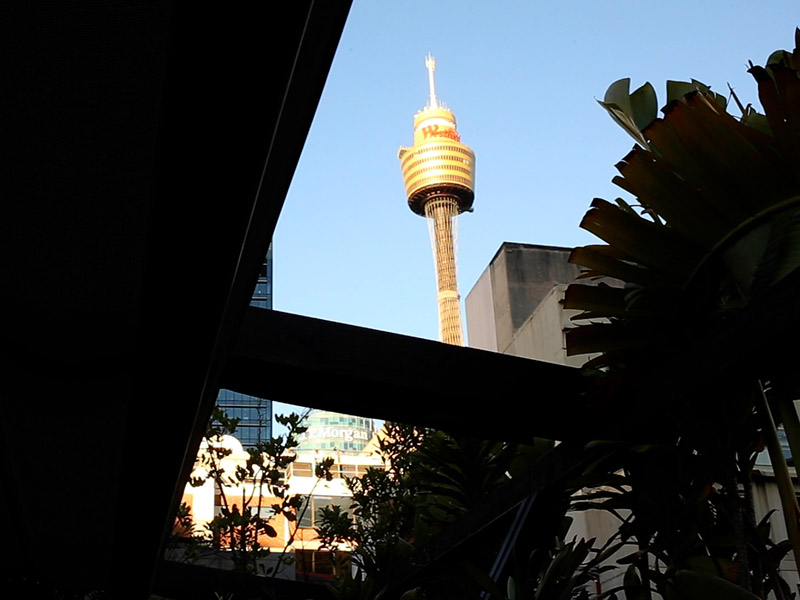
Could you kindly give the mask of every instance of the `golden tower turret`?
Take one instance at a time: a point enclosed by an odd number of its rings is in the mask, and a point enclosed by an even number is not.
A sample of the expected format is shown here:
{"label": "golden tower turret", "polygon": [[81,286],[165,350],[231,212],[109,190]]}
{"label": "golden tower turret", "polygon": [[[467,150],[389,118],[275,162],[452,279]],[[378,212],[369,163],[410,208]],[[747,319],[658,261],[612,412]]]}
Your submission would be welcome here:
{"label": "golden tower turret", "polygon": [[425,108],[414,116],[414,139],[412,147],[401,147],[398,152],[409,206],[413,212],[428,219],[433,247],[438,293],[440,341],[456,345],[463,345],[460,298],[457,287],[456,266],[456,216],[465,211],[471,211],[474,198],[474,177],[475,157],[473,151],[461,142],[454,114],[438,101],[435,88],[435,60],[429,54],[425,60],[429,82],[429,101]]}

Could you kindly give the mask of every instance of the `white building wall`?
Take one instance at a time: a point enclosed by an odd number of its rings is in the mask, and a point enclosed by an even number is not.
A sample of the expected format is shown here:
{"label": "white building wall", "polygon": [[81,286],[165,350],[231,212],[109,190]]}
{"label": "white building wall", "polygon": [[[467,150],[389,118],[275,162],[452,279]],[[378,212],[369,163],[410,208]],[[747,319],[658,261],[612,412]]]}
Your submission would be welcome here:
{"label": "white building wall", "polygon": [[595,355],[567,356],[564,330],[575,325],[569,320],[580,311],[574,310],[565,310],[562,303],[567,284],[558,284],[553,287],[525,322],[514,334],[509,344],[503,353],[518,356],[579,367]]}
{"label": "white building wall", "polygon": [[465,303],[465,309],[468,326],[468,343],[470,347],[498,352],[497,344],[496,321],[494,311],[491,267],[486,268],[466,298]]}

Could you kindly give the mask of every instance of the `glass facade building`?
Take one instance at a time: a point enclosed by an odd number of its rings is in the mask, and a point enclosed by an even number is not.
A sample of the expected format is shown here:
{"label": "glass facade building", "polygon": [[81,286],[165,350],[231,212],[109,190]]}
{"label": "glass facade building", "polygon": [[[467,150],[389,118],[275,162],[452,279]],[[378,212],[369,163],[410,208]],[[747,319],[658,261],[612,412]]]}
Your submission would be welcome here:
{"label": "glass facade building", "polygon": [[253,294],[251,302],[251,306],[268,309],[272,309],[272,282],[273,278],[272,273],[272,246],[271,243],[261,269]]}
{"label": "glass facade building", "polygon": [[308,427],[306,432],[298,436],[299,445],[296,450],[298,453],[311,451],[353,453],[360,453],[375,433],[373,419],[320,410],[312,410],[304,421],[304,425]]}
{"label": "glass facade building", "polygon": [[[245,450],[252,447],[257,443],[266,441],[272,436],[272,401],[247,395],[225,389],[221,389],[217,399],[217,406],[223,409],[229,417],[240,419],[237,429],[236,435]],[[272,309],[272,246],[271,243],[261,268],[251,301],[251,306],[268,309]]]}

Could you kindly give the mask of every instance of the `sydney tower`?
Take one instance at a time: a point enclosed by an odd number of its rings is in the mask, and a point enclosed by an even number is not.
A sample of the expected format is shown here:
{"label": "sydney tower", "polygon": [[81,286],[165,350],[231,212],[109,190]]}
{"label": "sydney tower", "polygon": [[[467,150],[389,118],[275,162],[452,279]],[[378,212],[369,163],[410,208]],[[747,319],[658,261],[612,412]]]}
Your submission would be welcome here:
{"label": "sydney tower", "polygon": [[475,158],[473,151],[461,142],[454,114],[437,99],[434,80],[435,60],[429,55],[425,62],[428,71],[429,87],[429,102],[414,118],[414,138],[412,147],[401,147],[398,152],[409,206],[413,212],[428,219],[434,256],[438,294],[440,341],[456,345],[464,345],[456,269],[456,216],[465,211],[471,211],[474,198],[474,180]]}

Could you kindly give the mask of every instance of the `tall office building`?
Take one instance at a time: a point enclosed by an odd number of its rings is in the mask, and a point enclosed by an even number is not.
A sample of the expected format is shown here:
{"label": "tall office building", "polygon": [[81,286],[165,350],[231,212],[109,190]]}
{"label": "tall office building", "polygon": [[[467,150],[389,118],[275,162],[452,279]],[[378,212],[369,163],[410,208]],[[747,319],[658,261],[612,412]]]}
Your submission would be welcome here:
{"label": "tall office building", "polygon": [[425,61],[429,83],[429,102],[414,118],[414,139],[412,147],[401,147],[398,152],[409,206],[413,212],[428,219],[434,257],[438,295],[440,341],[456,345],[464,345],[460,304],[456,273],[456,234],[457,216],[462,212],[471,211],[474,198],[474,180],[475,158],[473,151],[462,143],[457,130],[455,116],[437,97],[435,87],[435,60],[429,54]]}
{"label": "tall office building", "polygon": [[[272,434],[272,401],[243,394],[222,388],[219,393],[216,404],[225,411],[229,417],[240,419],[237,429],[236,436],[242,444],[245,450],[260,442],[268,440]],[[251,306],[268,309],[272,309],[272,244],[269,248],[256,284],[251,301]]]}
{"label": "tall office building", "polygon": [[319,451],[324,454],[334,452],[345,454],[356,454],[361,452],[375,433],[375,427],[372,418],[348,415],[322,410],[312,410],[304,421],[304,425],[308,428],[306,432],[298,436],[299,445],[296,450],[298,453],[303,452]]}

